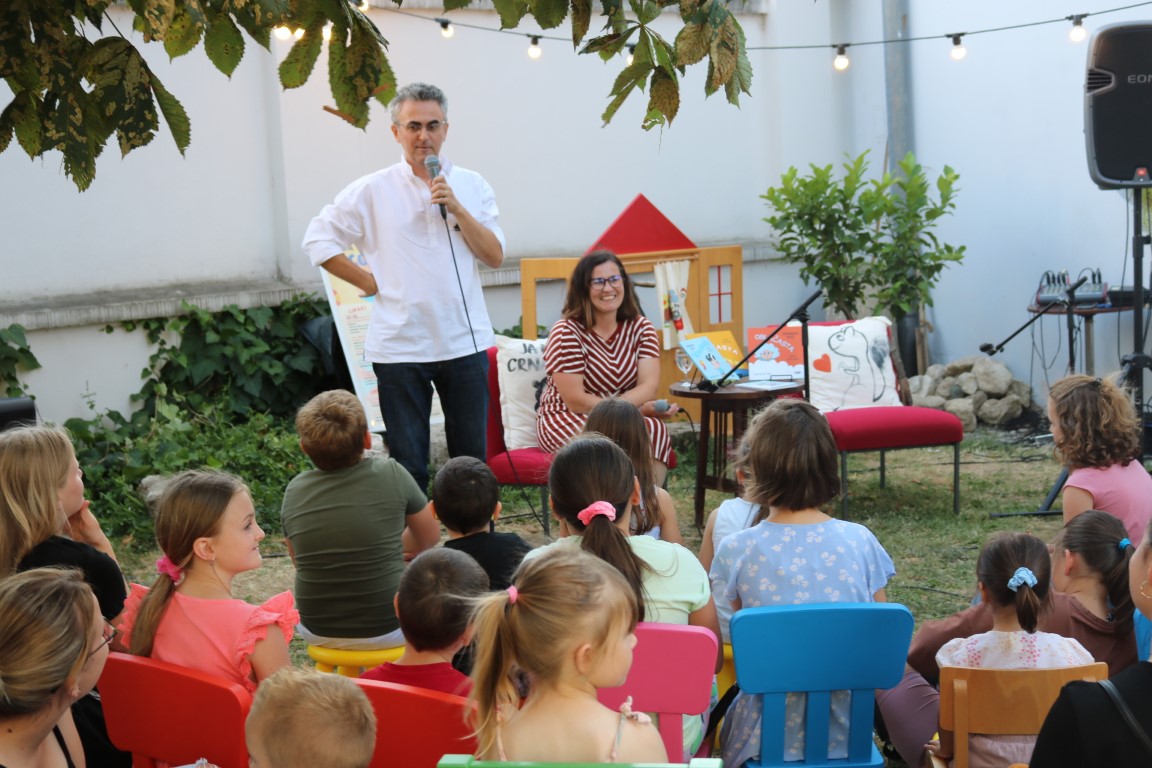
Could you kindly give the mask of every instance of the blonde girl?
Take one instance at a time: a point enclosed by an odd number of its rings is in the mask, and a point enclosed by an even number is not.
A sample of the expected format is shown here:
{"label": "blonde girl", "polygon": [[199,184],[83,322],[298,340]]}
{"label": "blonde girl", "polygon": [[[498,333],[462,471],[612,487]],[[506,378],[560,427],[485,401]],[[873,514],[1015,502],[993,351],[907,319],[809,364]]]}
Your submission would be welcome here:
{"label": "blonde girl", "polygon": [[583,432],[601,434],[615,442],[630,457],[641,492],[639,504],[633,507],[630,531],[633,535],[645,534],[664,541],[683,544],[673,500],[670,494],[658,485],[654,468],[655,461],[645,420],[640,411],[634,404],[619,398],[607,398],[599,402],[588,415]]}
{"label": "blonde girl", "polygon": [[1057,455],[1069,472],[1062,494],[1063,520],[1067,522],[1086,510],[1097,509],[1113,514],[1123,522],[1131,540],[1139,541],[1152,517],[1152,479],[1140,461],[1139,420],[1128,394],[1110,378],[1099,378],[1076,374],[1057,381],[1050,389],[1047,408]]}
{"label": "blonde girl", "polygon": [[[484,759],[538,762],[583,762],[664,763],[668,758],[657,730],[645,716],[631,713],[627,704],[616,713],[597,702],[597,688],[622,685],[631,666],[638,612],[633,590],[613,566],[577,550],[553,550],[521,565],[510,588],[479,599],[473,617],[477,653],[473,671],[474,722],[479,739],[479,753]],[[517,669],[526,672],[532,686],[522,708],[512,674]]]}
{"label": "blonde girl", "polygon": [[157,541],[164,554],[157,562],[158,577],[150,590],[133,584],[121,629],[129,652],[190,667],[233,680],[254,692],[258,682],[289,663],[288,644],[299,618],[290,592],[282,592],[257,607],[232,596],[233,577],[261,566],[259,544],[263,537],[247,487],[235,476],[215,471],[186,471],[171,478],[159,499],[155,525]]}
{"label": "blonde girl", "polygon": [[83,768],[87,763],[69,707],[92,689],[104,666],[113,634],[101,615],[97,601],[82,575],[74,570],[43,568],[12,575],[0,580],[0,764],[13,767],[35,765],[65,765]]}

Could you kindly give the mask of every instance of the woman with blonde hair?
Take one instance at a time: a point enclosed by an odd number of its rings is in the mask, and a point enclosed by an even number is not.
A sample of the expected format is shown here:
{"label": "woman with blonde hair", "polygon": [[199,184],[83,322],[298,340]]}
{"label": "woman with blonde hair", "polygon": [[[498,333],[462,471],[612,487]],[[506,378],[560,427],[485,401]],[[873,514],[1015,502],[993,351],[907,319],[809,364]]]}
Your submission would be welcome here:
{"label": "woman with blonde hair", "polygon": [[0,579],[0,765],[16,768],[36,766],[64,766],[84,768],[87,764],[70,710],[71,704],[91,690],[103,669],[114,632],[103,619],[93,593],[78,571],[42,567]]}
{"label": "woman with blonde hair", "polygon": [[1139,541],[1152,517],[1152,479],[1140,461],[1140,423],[1129,395],[1111,379],[1076,374],[1060,379],[1050,388],[1047,409],[1058,459],[1065,463],[1069,473],[1062,495],[1063,518],[1065,522],[1089,509],[1103,510],[1118,517],[1125,525],[1131,540]]}
{"label": "woman with blonde hair", "polygon": [[[55,566],[78,568],[97,598],[103,618],[114,623],[122,612],[127,594],[125,581],[110,543],[85,498],[83,475],[67,432],[55,427],[27,426],[0,432],[0,577],[38,567]],[[107,738],[100,701],[95,694],[78,699],[71,712],[90,764],[109,768],[128,767],[132,756],[116,749]]]}

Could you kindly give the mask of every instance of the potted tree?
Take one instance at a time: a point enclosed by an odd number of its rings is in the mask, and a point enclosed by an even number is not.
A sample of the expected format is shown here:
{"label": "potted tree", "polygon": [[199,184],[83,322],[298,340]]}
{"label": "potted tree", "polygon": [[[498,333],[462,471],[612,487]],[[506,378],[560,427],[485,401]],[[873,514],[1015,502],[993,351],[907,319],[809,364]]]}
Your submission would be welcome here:
{"label": "potted tree", "polygon": [[[933,231],[939,219],[954,210],[958,174],[947,165],[935,183],[938,199],[931,197],[929,179],[911,153],[901,160],[895,173],[886,173],[879,179],[867,180],[867,151],[843,164],[843,177],[835,179],[832,166],[810,166],[810,174],[802,177],[793,166],[782,176],[780,185],[769,189],[762,197],[774,213],[765,219],[777,232],[776,245],[785,262],[801,264],[800,273],[806,284],[815,281],[825,292],[827,306],[851,320],[870,307],[889,315],[897,324],[898,339],[914,342],[920,307],[932,305],[931,291],[947,264],[961,261],[966,247],[941,243]],[[914,351],[902,356],[915,359]]]}

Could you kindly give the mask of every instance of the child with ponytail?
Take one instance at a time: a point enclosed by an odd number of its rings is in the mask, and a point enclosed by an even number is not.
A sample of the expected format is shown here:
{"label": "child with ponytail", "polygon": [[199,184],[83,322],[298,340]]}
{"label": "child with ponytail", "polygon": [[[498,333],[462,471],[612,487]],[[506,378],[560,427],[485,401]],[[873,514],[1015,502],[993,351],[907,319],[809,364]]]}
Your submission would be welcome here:
{"label": "child with ponytail", "polygon": [[156,562],[159,575],[151,590],[133,584],[120,628],[125,646],[133,653],[185,666],[236,681],[254,693],[258,682],[289,663],[288,643],[299,618],[290,592],[282,592],[257,607],[232,596],[233,577],[261,566],[259,543],[265,536],[255,519],[255,510],[246,485],[233,475],[214,471],[186,471],[171,478],[159,499],[155,523],[157,541],[165,555]]}
{"label": "child with ponytail", "polygon": [[[479,598],[472,618],[477,650],[472,676],[473,718],[482,759],[536,762],[583,762],[665,763],[668,759],[659,733],[646,716],[632,713],[627,702],[618,714],[598,703],[596,689],[621,685],[628,675],[636,642],[634,631],[639,615],[634,590],[617,570],[597,558],[570,548],[555,548],[520,565],[510,588]],[[519,696],[512,674],[518,669],[527,673],[532,685],[524,705],[518,708]]]}

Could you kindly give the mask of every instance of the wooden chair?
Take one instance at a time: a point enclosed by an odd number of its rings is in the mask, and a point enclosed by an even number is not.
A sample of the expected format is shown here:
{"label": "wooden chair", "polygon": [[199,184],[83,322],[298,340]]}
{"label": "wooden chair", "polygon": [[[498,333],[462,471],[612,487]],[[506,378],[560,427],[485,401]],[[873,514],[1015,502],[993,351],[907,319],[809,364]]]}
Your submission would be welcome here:
{"label": "wooden chair", "polygon": [[488,351],[488,388],[489,392],[486,437],[486,463],[493,472],[501,486],[534,486],[539,488],[541,506],[539,519],[545,535],[550,536],[550,514],[548,510],[548,477],[552,455],[537,447],[508,450],[504,436],[497,361],[497,347],[490,347]]}
{"label": "wooden chair", "polygon": [[[437,765],[437,768],[593,768],[600,763],[566,763],[507,762],[481,761],[470,755],[445,755]],[[723,768],[721,760],[713,758],[693,758],[689,763],[635,764],[620,764],[622,768]]]}
{"label": "wooden chair", "polygon": [[357,679],[356,683],[365,691],[373,707],[377,720],[377,741],[370,768],[434,768],[442,756],[449,754],[473,754],[477,747],[471,724],[467,722],[468,700],[463,697],[400,684]]}
{"label": "wooden chair", "polygon": [[[885,763],[872,738],[875,690],[894,687],[902,678],[913,629],[913,617],[905,606],[888,603],[827,603],[803,605],[758,607],[736,611],[730,625],[737,680],[743,693],[762,694],[763,708],[759,758],[749,761],[746,768],[832,765],[841,768],[881,768]],[[785,762],[785,700],[788,692],[807,693],[804,727],[804,760]],[[846,759],[829,760],[828,749],[831,693],[845,690],[852,691]]]}
{"label": "wooden chair", "polygon": [[[1048,713],[1065,683],[1077,680],[1098,681],[1108,678],[1107,663],[1097,662],[1092,664],[1053,669],[1000,670],[942,666],[940,684],[940,729],[954,733],[954,768],[967,768],[969,764],[969,735],[974,734],[995,735],[1014,734],[1037,735]],[[947,766],[947,761],[933,757],[933,766]]]}
{"label": "wooden chair", "polygon": [[243,686],[199,671],[147,658],[111,652],[98,684],[108,733],[112,743],[120,749],[133,753],[133,768],[157,768],[168,765],[188,765],[202,757],[221,768],[247,768],[249,762],[243,727],[253,698]]}
{"label": "wooden chair", "polygon": [[644,622],[636,626],[637,643],[633,656],[633,664],[623,685],[613,688],[603,688],[598,691],[599,702],[615,710],[631,695],[633,711],[659,714],[659,728],[669,759],[683,758],[683,715],[700,715],[709,708],[718,641],[711,631],[701,627]]}

